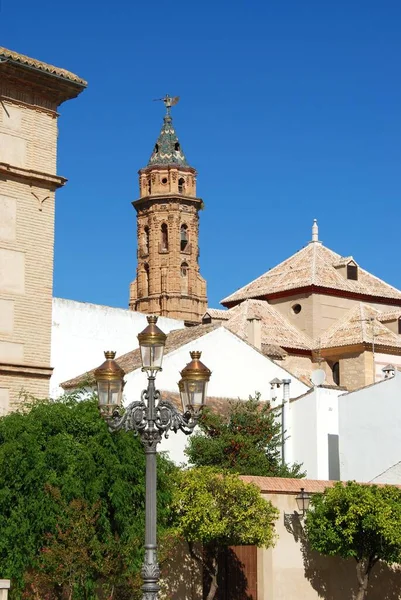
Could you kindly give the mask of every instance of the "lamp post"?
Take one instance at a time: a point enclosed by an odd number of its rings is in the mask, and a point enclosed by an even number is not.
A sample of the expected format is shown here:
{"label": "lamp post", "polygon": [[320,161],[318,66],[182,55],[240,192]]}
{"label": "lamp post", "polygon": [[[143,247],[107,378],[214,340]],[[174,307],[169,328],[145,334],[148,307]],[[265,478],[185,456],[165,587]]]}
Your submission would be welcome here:
{"label": "lamp post", "polygon": [[187,434],[191,434],[198,421],[206,399],[206,390],[211,372],[200,360],[201,352],[190,352],[191,360],[181,372],[181,379],[178,385],[182,402],[183,412],[178,411],[171,401],[160,399],[160,393],[155,387],[155,380],[157,372],[162,370],[162,363],[166,336],[157,326],[157,316],[148,316],[148,326],[138,335],[142,364],[142,371],[146,371],[148,382],[147,389],[142,392],[140,400],[133,402],[121,413],[124,372],[114,359],[115,353],[105,352],[106,361],[95,371],[95,378],[98,386],[99,408],[102,415],[106,418],[110,431],[124,430],[133,432],[140,437],[144,447],[146,458],[145,537],[145,555],[142,569],[143,589],[143,600],[158,600],[160,570],[157,558],[157,506],[156,502],[157,480],[157,447],[163,436],[167,436],[170,430],[176,432],[180,430]]}

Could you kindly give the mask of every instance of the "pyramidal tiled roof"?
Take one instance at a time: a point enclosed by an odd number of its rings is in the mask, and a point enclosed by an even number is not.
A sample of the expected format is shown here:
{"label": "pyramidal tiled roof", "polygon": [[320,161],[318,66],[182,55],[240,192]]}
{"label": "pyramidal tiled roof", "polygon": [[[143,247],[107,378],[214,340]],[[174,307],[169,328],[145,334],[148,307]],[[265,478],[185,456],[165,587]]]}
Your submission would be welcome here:
{"label": "pyramidal tiled roof", "polygon": [[343,319],[340,319],[321,335],[320,342],[320,348],[329,348],[345,346],[363,343],[373,344],[373,341],[376,347],[394,347],[401,348],[401,337],[380,322],[381,314],[378,310],[368,305],[359,302],[355,307],[348,312]]}
{"label": "pyramidal tiled roof", "polygon": [[313,341],[309,337],[294,326],[280,313],[265,301],[255,300],[249,299],[232,308],[228,312],[230,316],[229,321],[223,322],[225,327],[246,340],[248,336],[248,319],[257,318],[261,320],[261,336],[262,346],[267,345],[273,346],[284,354],[282,348],[309,350],[313,348]]}
{"label": "pyramidal tiled roof", "polygon": [[346,259],[323,245],[320,241],[313,241],[289,258],[258,278],[221,301],[224,306],[247,299],[268,296],[281,292],[314,286],[367,296],[394,299],[401,301],[401,291],[386,283],[358,266],[358,280],[348,280],[338,267],[354,260],[351,256]]}
{"label": "pyramidal tiled roof", "polygon": [[168,165],[189,166],[183,152],[174,128],[171,115],[168,113],[164,118],[162,127],[158,138],[147,166]]}

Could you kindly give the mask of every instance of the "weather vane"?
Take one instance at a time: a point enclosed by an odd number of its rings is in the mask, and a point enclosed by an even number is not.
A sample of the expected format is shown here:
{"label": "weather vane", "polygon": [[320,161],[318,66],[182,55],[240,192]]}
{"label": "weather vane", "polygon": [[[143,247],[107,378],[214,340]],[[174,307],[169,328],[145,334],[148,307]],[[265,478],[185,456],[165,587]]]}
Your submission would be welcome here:
{"label": "weather vane", "polygon": [[174,97],[170,97],[168,94],[163,98],[156,99],[153,101],[163,101],[166,107],[168,117],[169,115],[170,117],[170,110],[172,106],[176,105],[179,101],[180,97],[178,96]]}

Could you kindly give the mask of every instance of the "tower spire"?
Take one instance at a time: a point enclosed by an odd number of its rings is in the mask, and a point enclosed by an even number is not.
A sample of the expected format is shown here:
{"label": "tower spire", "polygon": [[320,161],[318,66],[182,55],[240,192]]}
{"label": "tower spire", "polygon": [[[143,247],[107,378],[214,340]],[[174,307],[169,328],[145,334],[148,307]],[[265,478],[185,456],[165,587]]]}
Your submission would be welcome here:
{"label": "tower spire", "polygon": [[317,242],[319,241],[318,234],[318,228],[317,219],[314,219],[312,227],[312,242]]}
{"label": "tower spire", "polygon": [[171,97],[167,94],[164,98],[157,99],[157,101],[163,101],[166,108],[166,113],[163,120],[163,124],[159,135],[148,163],[148,166],[163,165],[170,165],[189,166],[181,147],[173,125],[171,114],[171,107],[177,104],[179,100],[179,96]]}

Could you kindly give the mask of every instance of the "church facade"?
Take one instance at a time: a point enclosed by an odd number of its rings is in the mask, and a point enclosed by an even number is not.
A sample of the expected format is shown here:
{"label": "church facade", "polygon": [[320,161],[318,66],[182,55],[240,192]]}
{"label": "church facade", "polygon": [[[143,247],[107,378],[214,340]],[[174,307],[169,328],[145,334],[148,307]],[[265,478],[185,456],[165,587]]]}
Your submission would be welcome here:
{"label": "church facade", "polygon": [[319,239],[317,221],[313,224],[311,241],[301,250],[261,276],[222,300],[228,311],[207,311],[202,322],[221,321],[225,326],[250,341],[249,321],[258,323],[261,347],[268,353],[281,348],[283,355],[279,358],[288,369],[297,376],[309,382],[313,370],[320,369],[325,371],[327,383],[343,386],[350,390],[366,386],[382,379],[385,375],[382,370],[388,366],[401,367],[401,292],[362,268],[352,256],[343,257],[323,245]]}
{"label": "church facade", "polygon": [[203,207],[203,201],[196,195],[196,170],[188,164],[175,131],[170,113],[171,107],[179,99],[167,96],[163,99],[167,110],[160,133],[147,166],[139,171],[139,199],[133,202],[137,215],[137,278],[131,283],[129,306],[132,310],[183,320],[188,325],[199,324],[207,308],[206,283],[199,271],[199,212]]}

